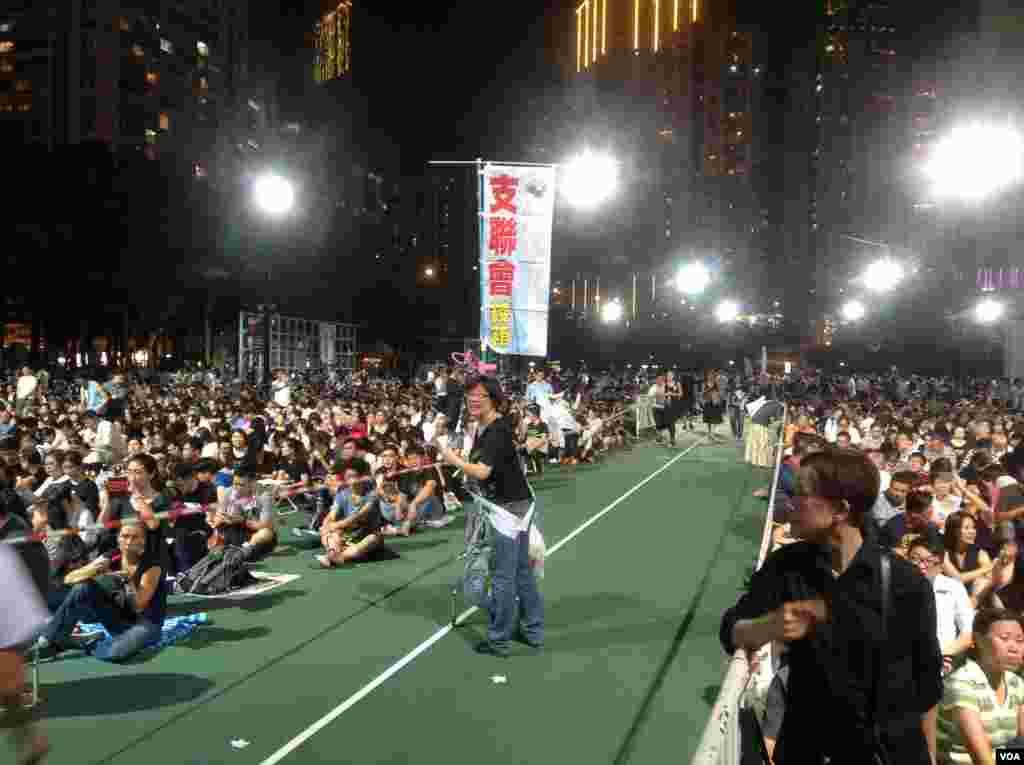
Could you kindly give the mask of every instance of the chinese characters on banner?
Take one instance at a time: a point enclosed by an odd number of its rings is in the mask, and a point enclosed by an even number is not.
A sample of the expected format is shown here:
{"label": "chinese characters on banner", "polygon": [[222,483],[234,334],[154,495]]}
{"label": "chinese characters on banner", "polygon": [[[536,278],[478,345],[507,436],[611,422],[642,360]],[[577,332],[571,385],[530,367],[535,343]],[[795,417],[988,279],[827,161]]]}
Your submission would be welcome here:
{"label": "chinese characters on banner", "polygon": [[536,356],[547,356],[551,239],[555,186],[555,168],[488,165],[483,166],[480,173],[481,259],[481,337],[484,343],[497,353]]}

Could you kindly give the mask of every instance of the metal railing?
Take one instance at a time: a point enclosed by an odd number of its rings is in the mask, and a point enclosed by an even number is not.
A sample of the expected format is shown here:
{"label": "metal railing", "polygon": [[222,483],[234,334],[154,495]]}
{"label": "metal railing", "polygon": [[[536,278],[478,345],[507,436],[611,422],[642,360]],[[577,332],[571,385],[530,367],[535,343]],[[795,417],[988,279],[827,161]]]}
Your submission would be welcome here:
{"label": "metal railing", "polygon": [[[748,691],[754,688],[766,689],[773,673],[770,643],[758,651],[758,670],[754,673],[750,673],[750,664],[743,649],[738,649],[729,660],[721,687],[697,749],[691,761],[691,765],[740,765],[743,751],[742,729],[740,720],[742,709],[751,702]],[[775,464],[767,511],[755,570],[760,568],[771,549],[773,534],[773,517],[781,470],[787,417],[784,414],[776,447]]]}

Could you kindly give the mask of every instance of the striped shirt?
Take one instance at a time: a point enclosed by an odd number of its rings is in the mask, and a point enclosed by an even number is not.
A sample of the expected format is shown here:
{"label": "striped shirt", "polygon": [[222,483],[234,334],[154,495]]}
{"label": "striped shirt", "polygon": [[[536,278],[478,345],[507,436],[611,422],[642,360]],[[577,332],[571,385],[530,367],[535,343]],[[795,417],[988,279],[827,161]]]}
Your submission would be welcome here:
{"label": "striped shirt", "polygon": [[964,666],[950,674],[944,681],[944,693],[939,708],[937,727],[937,740],[938,764],[943,765],[949,763],[969,765],[973,762],[957,719],[957,708],[968,709],[978,713],[993,748],[1005,745],[1018,735],[1017,709],[1024,704],[1024,679],[1014,673],[1007,672],[1003,675],[1006,686],[1006,699],[1004,704],[1000,705],[986,675],[974,659],[969,659]]}

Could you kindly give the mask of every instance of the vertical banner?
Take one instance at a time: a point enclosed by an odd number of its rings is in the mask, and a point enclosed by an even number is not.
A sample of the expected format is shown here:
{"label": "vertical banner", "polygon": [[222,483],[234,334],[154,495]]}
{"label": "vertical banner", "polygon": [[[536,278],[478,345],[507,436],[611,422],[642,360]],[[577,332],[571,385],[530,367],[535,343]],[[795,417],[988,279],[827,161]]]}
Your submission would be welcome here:
{"label": "vertical banner", "polygon": [[481,345],[498,353],[543,357],[547,355],[552,233],[555,187],[555,169],[551,167],[533,167],[485,164],[481,168],[479,193],[480,209]]}

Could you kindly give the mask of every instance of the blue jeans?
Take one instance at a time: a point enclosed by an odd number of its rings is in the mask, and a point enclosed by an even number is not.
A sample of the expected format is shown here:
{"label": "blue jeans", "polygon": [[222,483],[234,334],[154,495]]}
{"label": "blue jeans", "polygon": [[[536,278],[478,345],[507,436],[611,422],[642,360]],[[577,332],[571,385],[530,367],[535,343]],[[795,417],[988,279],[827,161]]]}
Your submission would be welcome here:
{"label": "blue jeans", "polygon": [[42,633],[51,644],[59,645],[66,644],[78,622],[103,624],[113,639],[99,643],[92,655],[99,659],[114,662],[125,660],[160,639],[162,626],[140,618],[129,620],[110,600],[102,589],[92,580],[74,586]]}
{"label": "blue jeans", "polygon": [[519,533],[516,539],[511,539],[497,532],[491,534],[493,547],[491,576],[492,580],[491,592],[481,605],[489,612],[490,618],[488,633],[489,642],[504,648],[512,638],[517,625],[518,610],[522,610],[521,633],[532,644],[542,644],[544,639],[543,600],[533,572],[529,565],[529,535],[527,531]]}

